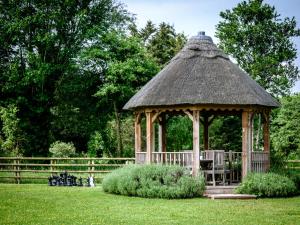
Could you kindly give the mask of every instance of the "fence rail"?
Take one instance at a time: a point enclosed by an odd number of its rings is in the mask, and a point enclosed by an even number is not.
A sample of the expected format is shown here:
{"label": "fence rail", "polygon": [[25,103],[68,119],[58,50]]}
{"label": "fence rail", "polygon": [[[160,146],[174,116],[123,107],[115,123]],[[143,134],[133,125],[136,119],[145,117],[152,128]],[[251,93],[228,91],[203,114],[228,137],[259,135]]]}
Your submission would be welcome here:
{"label": "fence rail", "polygon": [[300,172],[300,160],[287,160],[286,163],[286,168],[292,170],[296,170]]}
{"label": "fence rail", "polygon": [[[36,157],[0,157],[0,179],[14,179],[16,183],[20,184],[22,179],[46,179],[49,177],[43,176],[35,176],[39,173],[52,175],[60,173],[64,171],[68,171],[70,173],[97,175],[111,172],[114,169],[124,166],[125,164],[134,163],[135,159],[133,158],[58,158]],[[28,176],[32,172],[34,175]],[[2,176],[3,172],[5,176]],[[4,173],[9,173],[8,175]]]}

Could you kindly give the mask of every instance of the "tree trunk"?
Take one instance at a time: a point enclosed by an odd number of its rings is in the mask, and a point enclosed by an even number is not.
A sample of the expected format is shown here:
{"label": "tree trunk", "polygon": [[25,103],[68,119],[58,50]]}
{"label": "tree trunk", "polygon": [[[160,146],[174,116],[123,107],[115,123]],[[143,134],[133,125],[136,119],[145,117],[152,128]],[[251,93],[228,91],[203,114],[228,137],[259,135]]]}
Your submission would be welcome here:
{"label": "tree trunk", "polygon": [[117,106],[115,101],[113,101],[114,110],[116,123],[116,127],[117,141],[117,155],[120,156],[121,156],[121,154],[123,150],[122,138],[121,133],[121,123],[118,111]]}

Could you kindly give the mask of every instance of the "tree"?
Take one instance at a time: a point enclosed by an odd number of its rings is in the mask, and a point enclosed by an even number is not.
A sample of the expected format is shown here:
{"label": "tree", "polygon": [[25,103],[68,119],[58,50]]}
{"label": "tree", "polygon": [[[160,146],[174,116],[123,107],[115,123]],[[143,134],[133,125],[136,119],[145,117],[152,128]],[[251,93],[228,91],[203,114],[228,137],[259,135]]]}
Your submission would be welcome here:
{"label": "tree", "polygon": [[148,51],[156,60],[159,65],[163,66],[171,60],[175,55],[178,52],[182,49],[187,40],[186,36],[182,33],[176,33],[174,26],[172,26],[164,22],[160,23],[158,27],[155,26],[152,21],[147,21],[145,27],[138,30],[136,26],[133,23],[129,28],[132,35],[141,39],[146,47]]}
{"label": "tree", "polygon": [[[121,4],[117,4],[112,0],[64,1],[57,0],[45,1],[20,0],[15,1],[0,1],[0,70],[1,94],[0,105],[6,107],[13,102],[19,109],[20,128],[26,133],[29,148],[25,149],[25,155],[47,155],[49,144],[61,135],[65,135],[66,127],[58,126],[58,121],[62,124],[71,124],[70,118],[66,114],[70,108],[77,112],[78,118],[82,118],[82,114],[93,110],[82,110],[83,106],[79,107],[73,99],[77,99],[78,102],[90,102],[91,96],[86,96],[85,100],[77,98],[71,90],[77,84],[76,93],[83,93],[86,89],[83,83],[70,85],[64,84],[81,74],[77,66],[77,59],[83,48],[90,46],[104,34],[114,27],[123,27],[131,19]],[[93,74],[99,79],[91,78],[94,83],[89,86],[94,88],[95,92],[100,80],[98,74]],[[76,138],[76,135],[71,134],[63,138]],[[88,116],[97,117],[97,113],[91,112]],[[69,93],[64,99],[60,98],[63,93]],[[66,134],[75,127],[68,126]],[[73,98],[72,100],[62,101],[67,99],[67,96]],[[61,117],[54,122],[54,117]],[[70,90],[61,91],[63,87]],[[76,119],[74,124],[81,119]],[[86,138],[91,134],[85,134]],[[85,88],[79,90],[81,86]],[[78,77],[77,82],[81,80]]]}
{"label": "tree", "polygon": [[144,85],[152,76],[158,72],[158,67],[154,60],[146,51],[146,50],[138,38],[134,37],[125,37],[127,36],[119,31],[109,33],[101,40],[101,44],[105,44],[107,52],[98,55],[98,57],[104,59],[107,63],[107,68],[103,76],[103,85],[99,85],[99,89],[95,95],[102,101],[106,102],[112,109],[116,125],[117,151],[117,155],[121,155],[123,150],[121,120],[120,115],[120,111],[126,102],[134,95],[136,91]]}
{"label": "tree", "polygon": [[160,24],[157,30],[150,39],[148,44],[146,45],[149,51],[157,60],[157,61],[160,65],[164,65],[170,61],[178,51],[182,48],[186,41],[185,35],[181,34],[176,34],[174,27],[164,22]]}
{"label": "tree", "polygon": [[269,92],[275,96],[279,96],[288,94],[295,81],[299,76],[299,71],[293,62],[296,58],[296,51],[291,38],[300,36],[300,30],[296,28],[296,21],[294,17],[281,19],[275,8],[267,4],[263,3],[263,0],[248,0],[240,3],[231,10],[227,10],[220,13],[222,19],[216,27],[217,30],[216,35],[220,40],[219,47],[236,59],[238,64],[256,81]]}
{"label": "tree", "polygon": [[1,107],[0,108],[0,121],[2,124],[2,129],[0,133],[0,156],[21,156],[23,153],[26,140],[22,131],[19,126],[20,120],[17,116],[18,111],[17,107],[13,105],[9,105],[7,108]]}
{"label": "tree", "polygon": [[299,127],[300,121],[300,93],[294,95],[281,98],[281,108],[279,109],[277,114],[272,122],[272,127],[271,138],[274,149],[280,156],[288,157],[292,159],[300,159],[300,125]]}

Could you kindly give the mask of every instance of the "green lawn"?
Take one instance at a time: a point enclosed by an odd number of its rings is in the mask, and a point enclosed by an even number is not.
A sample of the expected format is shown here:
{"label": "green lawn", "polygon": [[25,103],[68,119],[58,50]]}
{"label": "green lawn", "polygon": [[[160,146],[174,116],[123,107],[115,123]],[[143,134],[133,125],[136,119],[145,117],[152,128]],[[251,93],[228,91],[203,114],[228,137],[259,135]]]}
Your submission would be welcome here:
{"label": "green lawn", "polygon": [[92,188],[66,187],[49,187],[45,185],[34,184],[13,185],[15,184],[0,184],[0,224],[112,224],[180,224],[188,225],[193,224],[275,224],[300,224],[300,197],[271,199],[245,200],[211,200],[202,198],[179,200],[147,199],[133,197],[117,196],[104,193],[100,187]]}

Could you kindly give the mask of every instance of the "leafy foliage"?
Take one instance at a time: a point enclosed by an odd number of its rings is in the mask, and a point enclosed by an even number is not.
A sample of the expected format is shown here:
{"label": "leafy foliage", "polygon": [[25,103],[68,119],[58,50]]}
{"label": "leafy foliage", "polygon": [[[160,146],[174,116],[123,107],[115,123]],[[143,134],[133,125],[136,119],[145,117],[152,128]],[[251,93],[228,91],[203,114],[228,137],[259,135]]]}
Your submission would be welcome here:
{"label": "leafy foliage", "polygon": [[102,184],[104,191],[111,193],[131,196],[135,196],[151,198],[166,198],[170,199],[177,198],[189,198],[203,195],[205,186],[203,177],[198,177],[196,178],[190,177],[188,171],[181,167],[156,165],[138,166],[134,166],[128,166],[114,171],[105,177]]}
{"label": "leafy foliage", "polygon": [[299,128],[300,120],[300,93],[294,95],[281,98],[281,107],[278,112],[276,116],[272,122],[272,133],[271,138],[274,149],[280,157],[287,157],[290,159],[300,159],[300,126]]}
{"label": "leafy foliage", "polygon": [[253,174],[249,174],[243,181],[237,189],[236,188],[237,193],[248,194],[252,194],[256,195],[260,197],[285,197],[289,196],[294,195],[297,191],[296,187],[293,181],[287,177],[278,174],[272,173],[255,173]]}
{"label": "leafy foliage", "polygon": [[155,74],[158,72],[158,66],[150,55],[146,51],[139,39],[135,37],[128,37],[123,33],[111,32],[105,36],[101,41],[102,44],[105,44],[106,48],[105,54],[98,57],[103,57],[107,63],[107,69],[103,77],[103,83],[99,88],[95,96],[99,97],[100,101],[104,102],[107,104],[111,103],[116,125],[117,155],[121,155],[123,151],[122,129],[121,122],[122,122],[120,114],[121,108],[135,93],[140,88]]}
{"label": "leafy foliage", "polygon": [[0,134],[0,151],[1,155],[12,156],[21,156],[23,152],[25,141],[24,135],[21,129],[20,128],[20,120],[17,116],[18,111],[17,107],[13,105],[9,105],[7,108],[1,107],[0,108],[0,120],[2,124],[2,131]]}
{"label": "leafy foliage", "polygon": [[178,117],[174,117],[169,119],[167,125],[167,149],[170,151],[174,151],[191,150],[193,146],[192,145],[192,139],[193,141],[192,132],[193,128],[192,127],[192,123],[190,119],[186,116],[184,117],[180,116]]}
{"label": "leafy foliage", "polygon": [[104,143],[103,138],[100,132],[99,131],[95,131],[94,134],[92,134],[89,140],[87,145],[88,145],[88,152],[89,157],[98,157],[103,155],[104,149]]}
{"label": "leafy foliage", "polygon": [[75,148],[74,144],[70,142],[71,143],[60,142],[62,141],[56,141],[50,145],[49,151],[52,155],[52,157],[67,157],[74,156],[75,154]]}
{"label": "leafy foliage", "polygon": [[209,141],[211,149],[220,149],[236,151],[241,151],[242,147],[242,129],[241,118],[236,116],[228,116],[224,117],[221,117],[215,118],[213,122],[209,128],[209,134],[210,136]]}
{"label": "leafy foliage", "polygon": [[176,33],[174,27],[164,22],[160,23],[157,28],[151,21],[147,21],[146,26],[139,31],[135,26],[131,26],[131,32],[133,35],[142,39],[148,51],[156,60],[158,64],[162,66],[168,63],[170,59],[174,57],[176,53],[182,49],[187,40],[186,36],[182,33]]}
{"label": "leafy foliage", "polygon": [[220,13],[222,20],[217,26],[216,36],[221,40],[219,46],[227,53],[231,55],[236,59],[238,64],[258,82],[263,87],[271,93],[276,96],[287,94],[294,83],[299,76],[299,71],[293,62],[296,58],[296,51],[291,38],[300,36],[300,30],[296,28],[296,21],[294,17],[281,19],[275,8],[263,2],[263,0],[250,0],[243,1],[231,10],[227,10]]}

